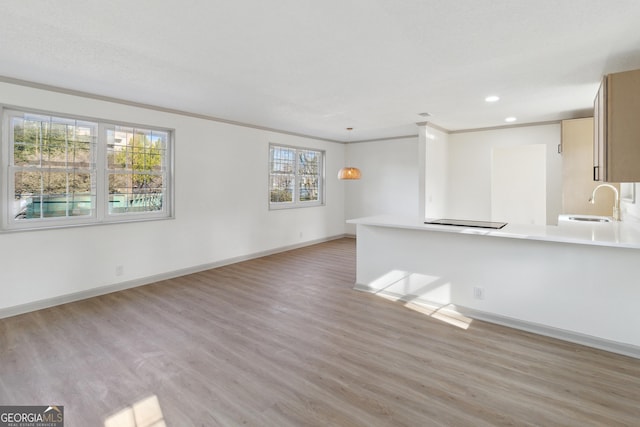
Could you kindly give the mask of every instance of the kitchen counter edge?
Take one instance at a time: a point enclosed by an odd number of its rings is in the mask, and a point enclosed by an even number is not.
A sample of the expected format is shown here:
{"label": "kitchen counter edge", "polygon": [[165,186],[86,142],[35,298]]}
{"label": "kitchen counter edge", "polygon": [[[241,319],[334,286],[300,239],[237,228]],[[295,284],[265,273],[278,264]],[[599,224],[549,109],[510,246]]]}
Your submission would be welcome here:
{"label": "kitchen counter edge", "polygon": [[470,227],[429,224],[423,223],[437,218],[425,218],[382,215],[351,219],[345,221],[351,224],[426,231],[505,238],[599,246],[640,249],[640,224],[619,222],[589,224],[573,223],[554,225],[543,225],[509,224],[499,230]]}

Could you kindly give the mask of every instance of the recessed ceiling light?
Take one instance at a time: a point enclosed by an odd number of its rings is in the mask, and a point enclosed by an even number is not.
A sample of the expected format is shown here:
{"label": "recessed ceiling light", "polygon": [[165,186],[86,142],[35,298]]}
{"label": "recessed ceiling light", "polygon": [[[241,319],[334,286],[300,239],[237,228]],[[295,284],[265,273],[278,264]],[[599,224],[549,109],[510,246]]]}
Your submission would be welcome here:
{"label": "recessed ceiling light", "polygon": [[518,119],[517,118],[512,116],[510,117],[505,118],[505,122],[514,122]]}
{"label": "recessed ceiling light", "polygon": [[492,96],[487,96],[485,99],[485,101],[489,103],[496,102],[500,99],[499,96],[495,95],[490,95]]}
{"label": "recessed ceiling light", "polygon": [[431,115],[430,113],[426,112],[421,112],[423,113],[418,113],[419,116],[426,117],[430,117]]}

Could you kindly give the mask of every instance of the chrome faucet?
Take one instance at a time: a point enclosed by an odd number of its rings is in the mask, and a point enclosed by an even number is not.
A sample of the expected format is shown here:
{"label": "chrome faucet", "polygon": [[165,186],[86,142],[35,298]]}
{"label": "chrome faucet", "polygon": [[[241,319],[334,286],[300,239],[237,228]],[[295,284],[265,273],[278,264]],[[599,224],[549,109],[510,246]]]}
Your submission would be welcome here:
{"label": "chrome faucet", "polygon": [[614,191],[615,195],[613,210],[613,219],[617,221],[621,220],[620,219],[619,204],[619,194],[618,189],[614,186],[610,184],[601,184],[594,188],[591,198],[589,200],[590,204],[595,204],[595,195],[597,190],[602,187],[606,187],[610,188]]}

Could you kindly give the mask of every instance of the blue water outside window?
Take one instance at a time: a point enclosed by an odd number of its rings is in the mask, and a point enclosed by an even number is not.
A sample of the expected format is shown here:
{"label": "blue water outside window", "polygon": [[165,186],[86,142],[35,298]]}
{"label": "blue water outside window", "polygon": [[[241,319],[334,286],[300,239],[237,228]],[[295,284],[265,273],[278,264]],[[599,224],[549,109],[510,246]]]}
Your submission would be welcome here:
{"label": "blue water outside window", "polygon": [[116,124],[93,120],[36,112],[3,110],[3,118],[8,128],[8,138],[2,141],[8,156],[2,167],[3,175],[8,177],[6,188],[8,207],[2,217],[2,229],[42,228],[124,221],[167,218],[172,216],[171,201],[173,179],[171,175],[173,132],[167,129]]}

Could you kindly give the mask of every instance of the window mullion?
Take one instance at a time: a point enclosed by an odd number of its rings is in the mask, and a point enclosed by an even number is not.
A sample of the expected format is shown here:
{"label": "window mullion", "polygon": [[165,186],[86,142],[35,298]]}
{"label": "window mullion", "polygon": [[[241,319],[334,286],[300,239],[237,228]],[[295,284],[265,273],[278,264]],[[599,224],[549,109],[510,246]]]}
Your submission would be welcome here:
{"label": "window mullion", "polygon": [[107,133],[110,129],[112,132],[115,126],[108,124],[100,123],[98,127],[96,148],[94,161],[95,181],[96,191],[96,213],[98,221],[102,221],[108,214],[109,193],[108,182],[108,173],[107,146],[108,140]]}
{"label": "window mullion", "polygon": [[65,136],[64,134],[65,142],[65,154],[64,158],[65,166],[65,183],[66,212],[66,217],[71,216],[73,210],[73,206],[72,204],[76,197],[72,197],[70,193],[71,188],[70,183],[69,156],[69,150],[68,131],[69,133],[68,125],[65,125]]}
{"label": "window mullion", "polygon": [[294,166],[293,177],[294,181],[293,186],[293,205],[297,205],[299,201],[298,199],[299,195],[298,185],[299,181],[299,160],[298,149],[294,150],[294,161],[295,159]]}

